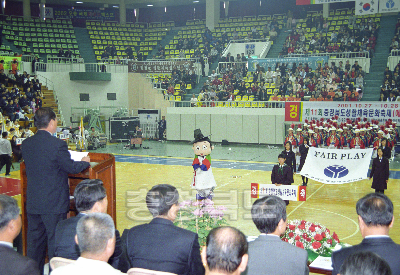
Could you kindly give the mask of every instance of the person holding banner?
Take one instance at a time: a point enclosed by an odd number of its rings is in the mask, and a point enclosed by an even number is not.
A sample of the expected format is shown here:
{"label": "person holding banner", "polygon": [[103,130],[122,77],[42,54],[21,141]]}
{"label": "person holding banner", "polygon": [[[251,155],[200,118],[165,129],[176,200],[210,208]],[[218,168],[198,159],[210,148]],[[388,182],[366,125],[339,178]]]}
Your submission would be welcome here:
{"label": "person holding banner", "polygon": [[292,171],[292,173],[296,173],[296,158],[295,154],[292,149],[292,145],[291,142],[287,141],[284,145],[285,145],[285,150],[281,152],[285,157],[285,164],[290,167],[290,168]]}
{"label": "person holding banner", "polygon": [[[308,138],[305,138],[303,141],[303,145],[302,143],[299,147],[300,156],[301,155],[300,159],[300,163],[298,169],[299,173],[301,171],[302,167],[303,167],[308,153],[309,147],[308,142]],[[307,186],[308,182],[308,178],[302,175],[302,180],[303,184],[301,185],[306,186]]]}
{"label": "person holding banner", "polygon": [[[277,186],[284,185],[290,185],[294,182],[292,168],[290,167],[285,163],[286,159],[286,154],[282,153],[278,156],[278,160],[279,164],[278,165],[274,165],[271,175],[271,182]],[[285,201],[286,205],[288,205],[290,201],[286,200]],[[291,151],[293,154],[293,159],[295,159],[294,157],[294,153]],[[291,143],[287,143],[285,144],[289,144]]]}
{"label": "person holding banner", "polygon": [[373,177],[373,180],[371,188],[375,189],[375,192],[384,194],[384,190],[387,189],[387,185],[389,177],[389,163],[388,159],[383,156],[383,151],[382,147],[381,147],[377,149],[377,157],[373,160],[371,172],[369,177],[370,181]]}

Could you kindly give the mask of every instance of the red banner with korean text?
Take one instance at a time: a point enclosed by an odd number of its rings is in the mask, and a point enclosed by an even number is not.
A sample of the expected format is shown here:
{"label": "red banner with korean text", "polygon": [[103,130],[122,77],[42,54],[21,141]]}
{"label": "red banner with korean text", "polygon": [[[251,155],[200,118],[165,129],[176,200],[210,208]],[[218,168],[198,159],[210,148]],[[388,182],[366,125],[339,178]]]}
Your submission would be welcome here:
{"label": "red banner with korean text", "polygon": [[301,121],[301,117],[302,111],[301,113],[302,106],[302,102],[286,102],[285,105],[285,121],[293,121],[297,122]]}
{"label": "red banner with korean text", "polygon": [[269,195],[274,195],[279,197],[284,200],[299,201],[306,201],[306,186],[292,185],[283,185],[277,186],[273,184],[265,184],[251,183],[251,198],[258,198]]}

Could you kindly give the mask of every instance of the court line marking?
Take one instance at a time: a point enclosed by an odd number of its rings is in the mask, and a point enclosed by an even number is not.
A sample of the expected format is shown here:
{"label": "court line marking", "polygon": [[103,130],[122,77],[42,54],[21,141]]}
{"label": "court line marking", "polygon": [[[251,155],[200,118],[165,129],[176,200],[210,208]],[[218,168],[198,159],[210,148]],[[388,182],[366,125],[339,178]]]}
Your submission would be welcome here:
{"label": "court line marking", "polygon": [[[308,200],[315,194],[323,187],[326,185],[324,184],[323,184],[315,191],[309,196],[308,195],[307,200]],[[290,212],[287,216],[288,217],[301,206],[307,201],[303,201],[302,203],[301,203]]]}
{"label": "court line marking", "polygon": [[327,210],[314,208],[309,207],[305,207],[308,209],[320,211],[322,211],[336,215],[340,216],[349,220],[355,224],[356,228],[355,232],[349,236],[340,239],[343,240],[344,240],[352,237],[358,233],[359,231],[359,224],[352,219],[348,217],[338,213]]}

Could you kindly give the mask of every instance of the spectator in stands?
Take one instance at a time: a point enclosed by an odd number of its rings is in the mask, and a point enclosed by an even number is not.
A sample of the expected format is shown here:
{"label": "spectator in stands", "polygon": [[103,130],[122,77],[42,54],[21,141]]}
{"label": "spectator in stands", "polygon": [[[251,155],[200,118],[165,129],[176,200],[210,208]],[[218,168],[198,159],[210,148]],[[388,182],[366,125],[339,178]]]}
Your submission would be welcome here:
{"label": "spectator in stands", "polygon": [[62,58],[64,58],[65,54],[63,48],[60,48],[58,52],[57,57]]}

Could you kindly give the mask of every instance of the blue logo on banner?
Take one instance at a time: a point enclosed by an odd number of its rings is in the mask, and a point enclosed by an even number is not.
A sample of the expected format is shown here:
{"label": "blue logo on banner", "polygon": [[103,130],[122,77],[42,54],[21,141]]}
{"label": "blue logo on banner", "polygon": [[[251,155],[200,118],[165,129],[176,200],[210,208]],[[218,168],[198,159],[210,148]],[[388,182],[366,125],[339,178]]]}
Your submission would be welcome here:
{"label": "blue logo on banner", "polygon": [[330,178],[341,178],[345,176],[349,173],[349,170],[344,166],[337,165],[333,165],[325,168],[324,171],[325,176],[329,177]]}
{"label": "blue logo on banner", "polygon": [[389,9],[393,8],[395,4],[393,0],[388,0],[386,3],[386,7]]}

